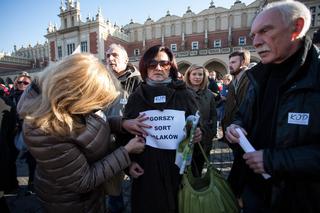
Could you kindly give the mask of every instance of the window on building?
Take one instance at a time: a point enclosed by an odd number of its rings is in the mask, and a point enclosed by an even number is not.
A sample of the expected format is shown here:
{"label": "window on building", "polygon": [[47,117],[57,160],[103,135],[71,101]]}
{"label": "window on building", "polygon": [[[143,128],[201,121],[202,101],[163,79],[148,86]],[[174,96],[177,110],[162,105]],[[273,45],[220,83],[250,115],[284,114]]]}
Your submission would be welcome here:
{"label": "window on building", "polygon": [[65,18],[64,21],[64,27],[67,28],[68,27],[67,24],[67,18]]}
{"label": "window on building", "polygon": [[177,44],[171,44],[170,46],[172,51],[175,52],[177,51]]}
{"label": "window on building", "polygon": [[174,35],[175,35],[175,25],[173,23],[171,26],[171,36]]}
{"label": "window on building", "polygon": [[140,54],[140,50],[138,49],[134,49],[134,56],[139,56]]}
{"label": "window on building", "polygon": [[316,12],[316,8],[317,7],[314,6],[310,7],[310,11],[311,13],[315,13]]}
{"label": "window on building", "polygon": [[138,41],[138,31],[136,29],[134,32],[134,41]]}
{"label": "window on building", "polygon": [[156,36],[156,30],[154,26],[152,28],[152,38],[155,38]]}
{"label": "window on building", "polygon": [[71,25],[73,28],[74,24],[74,17],[72,15],[71,20]]}
{"label": "window on building", "polygon": [[221,46],[221,39],[216,39],[215,41],[214,39],[213,47],[216,48],[220,48]]}
{"label": "window on building", "polygon": [[57,47],[58,53],[58,59],[61,59],[62,57],[62,47],[60,46]]}
{"label": "window on building", "polygon": [[193,20],[192,25],[192,32],[195,33],[197,32],[197,21],[195,20]]}
{"label": "window on building", "polygon": [[67,44],[67,54],[69,55],[73,53],[75,49],[75,44],[73,43],[69,44]]}
{"label": "window on building", "polygon": [[88,52],[87,41],[82,41],[81,44],[81,52]]}
{"label": "window on building", "polygon": [[312,14],[311,19],[311,26],[315,26],[315,14]]}
{"label": "window on building", "polygon": [[316,11],[316,7],[314,6],[313,6],[309,8],[311,13],[311,26],[315,26],[315,17],[316,19],[315,15]]}
{"label": "window on building", "polygon": [[196,50],[199,49],[199,42],[197,41],[193,41],[191,44],[191,48],[192,50]]}
{"label": "window on building", "polygon": [[239,46],[247,45],[246,44],[246,37],[244,36],[240,36],[239,39],[239,43],[238,41]]}
{"label": "window on building", "polygon": [[216,19],[216,30],[221,30],[221,19],[222,18],[218,17]]}

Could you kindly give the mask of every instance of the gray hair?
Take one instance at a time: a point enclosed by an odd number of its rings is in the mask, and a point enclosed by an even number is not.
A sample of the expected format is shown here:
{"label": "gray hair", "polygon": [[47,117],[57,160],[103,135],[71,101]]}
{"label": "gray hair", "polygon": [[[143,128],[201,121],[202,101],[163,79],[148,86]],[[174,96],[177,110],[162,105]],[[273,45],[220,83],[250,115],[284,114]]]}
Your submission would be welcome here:
{"label": "gray hair", "polygon": [[109,44],[109,47],[107,51],[112,50],[118,48],[122,51],[125,57],[128,58],[128,55],[126,50],[122,45],[114,43],[113,42],[110,46]]}
{"label": "gray hair", "polygon": [[299,18],[305,19],[304,20],[304,25],[302,30],[300,34],[297,38],[302,38],[300,37],[306,36],[305,35],[309,29],[311,24],[311,14],[309,9],[302,3],[297,1],[289,0],[284,0],[286,1],[273,2],[266,5],[262,10],[262,12],[273,10],[278,10],[281,14],[283,21],[283,23],[287,24],[287,26],[291,25]]}

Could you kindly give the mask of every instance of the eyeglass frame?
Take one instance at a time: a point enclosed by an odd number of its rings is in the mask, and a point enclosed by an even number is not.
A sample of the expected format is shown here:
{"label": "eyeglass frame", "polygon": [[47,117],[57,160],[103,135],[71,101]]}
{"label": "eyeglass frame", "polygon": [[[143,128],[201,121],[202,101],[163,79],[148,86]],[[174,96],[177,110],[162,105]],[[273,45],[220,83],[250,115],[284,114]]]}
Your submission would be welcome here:
{"label": "eyeglass frame", "polygon": [[148,69],[155,69],[159,64],[161,68],[166,69],[170,68],[172,64],[171,65],[171,61],[167,60],[161,60],[159,61],[155,60],[151,60],[148,65],[148,67],[147,65]]}
{"label": "eyeglass frame", "polygon": [[17,81],[17,84],[29,85],[30,83],[31,82],[23,81]]}

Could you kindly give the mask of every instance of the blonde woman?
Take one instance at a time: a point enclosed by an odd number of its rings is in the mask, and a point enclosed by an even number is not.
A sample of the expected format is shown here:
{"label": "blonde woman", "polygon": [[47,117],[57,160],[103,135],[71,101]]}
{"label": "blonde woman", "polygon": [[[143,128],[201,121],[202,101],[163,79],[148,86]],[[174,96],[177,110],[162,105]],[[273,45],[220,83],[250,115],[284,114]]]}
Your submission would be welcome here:
{"label": "blonde woman", "polygon": [[120,118],[110,118],[106,119],[101,110],[112,103],[119,94],[108,71],[94,56],[87,54],[75,54],[64,59],[60,62],[47,68],[37,80],[33,81],[21,98],[18,107],[19,114],[25,119],[23,129],[25,141],[31,153],[37,161],[37,168],[34,183],[35,191],[40,200],[45,212],[105,212],[105,198],[103,188],[103,183],[115,174],[130,165],[129,153],[138,153],[144,150],[144,140],[140,137],[136,137],[123,147],[121,147],[110,153],[109,146],[110,131],[121,131],[121,125],[134,134],[142,135],[146,133],[139,128],[145,118],[141,116],[134,120],[127,120],[122,123]]}
{"label": "blonde woman", "polygon": [[[202,133],[202,138],[201,143],[207,155],[209,156],[212,145],[212,140],[216,133],[216,124],[217,122],[216,107],[214,95],[208,88],[208,77],[209,73],[203,66],[195,65],[191,65],[186,71],[184,77],[185,82],[192,92],[196,98],[198,105],[201,118],[200,119],[200,125]],[[194,149],[192,165],[192,171],[195,176],[201,176],[202,168],[203,170],[204,160],[203,156],[200,151],[199,146],[194,146]]]}

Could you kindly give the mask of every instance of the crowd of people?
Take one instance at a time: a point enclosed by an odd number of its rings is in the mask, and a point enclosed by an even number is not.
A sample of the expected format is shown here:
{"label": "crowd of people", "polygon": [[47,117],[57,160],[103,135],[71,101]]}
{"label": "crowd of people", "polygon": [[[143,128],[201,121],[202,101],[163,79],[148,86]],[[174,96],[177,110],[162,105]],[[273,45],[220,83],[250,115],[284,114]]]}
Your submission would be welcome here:
{"label": "crowd of people", "polygon": [[[161,45],[152,46],[144,52],[137,67],[130,63],[126,49],[119,44],[111,44],[106,52],[106,64],[102,64],[97,58],[90,54],[78,53],[71,55],[48,67],[39,76],[32,78],[26,71],[16,77],[13,89],[3,89],[0,97],[1,115],[0,130],[0,168],[2,172],[0,179],[0,208],[9,211],[4,195],[18,189],[16,158],[24,158],[28,164],[29,172],[28,192],[36,194],[44,212],[124,212],[124,204],[121,183],[125,174],[130,177],[131,199],[131,213],[157,212],[178,213],[178,193],[182,177],[175,162],[177,146],[186,137],[185,122],[187,117],[199,113],[200,120],[192,139],[192,143],[200,143],[208,157],[219,127],[223,130],[222,140],[230,146],[233,151],[234,160],[228,179],[230,185],[239,203],[239,211],[246,213],[267,212],[319,212],[320,178],[320,147],[318,139],[320,135],[319,113],[320,103],[320,52],[306,34],[311,24],[310,10],[303,4],[296,1],[281,1],[267,4],[256,16],[251,27],[251,38],[261,61],[253,66],[250,62],[250,52],[246,50],[233,51],[229,56],[229,73],[224,76],[217,76],[217,72],[196,64],[191,65],[184,73],[179,72],[174,54],[169,47]],[[196,177],[202,177],[205,160],[198,146],[194,146],[190,169]],[[239,129],[249,140],[256,151],[245,153],[241,146]],[[116,193],[110,193],[110,184],[116,184]]]}

